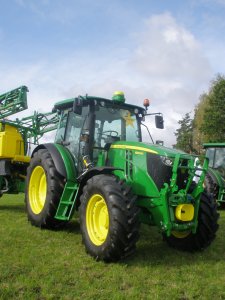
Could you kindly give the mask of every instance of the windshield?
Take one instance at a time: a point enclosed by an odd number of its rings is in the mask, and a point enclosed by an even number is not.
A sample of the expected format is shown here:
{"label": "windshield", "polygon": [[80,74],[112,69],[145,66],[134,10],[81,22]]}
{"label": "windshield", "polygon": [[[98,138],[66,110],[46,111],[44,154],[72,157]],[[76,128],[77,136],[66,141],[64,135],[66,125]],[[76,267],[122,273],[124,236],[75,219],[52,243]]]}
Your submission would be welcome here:
{"label": "windshield", "polygon": [[102,100],[102,104],[92,102],[91,105],[83,105],[81,114],[70,110],[64,110],[61,114],[61,118],[55,141],[57,143],[61,143],[70,150],[75,159],[75,165],[82,170],[80,167],[81,156],[89,155],[92,161],[92,159],[97,162],[99,151],[107,150],[114,141],[141,141],[139,121],[139,114],[134,114],[138,109],[127,106],[113,106],[112,104],[108,105]]}
{"label": "windshield", "polygon": [[221,169],[225,170],[225,148],[218,148],[220,149],[216,149],[214,164],[214,168],[221,170],[219,169]]}
{"label": "windshield", "polygon": [[59,121],[58,127],[55,138],[55,143],[61,143],[64,139],[66,124],[67,122],[68,110],[64,110],[66,111],[62,111],[60,118],[60,123]]}
{"label": "windshield", "polygon": [[206,154],[206,155],[209,159],[209,166],[220,171],[225,170],[225,148],[208,148]]}
{"label": "windshield", "polygon": [[95,121],[95,146],[104,147],[108,143],[112,143],[115,141],[140,141],[140,134],[138,128],[138,124],[137,120],[136,115],[133,110],[128,110],[120,108],[104,107],[99,106],[95,113],[96,116]]}

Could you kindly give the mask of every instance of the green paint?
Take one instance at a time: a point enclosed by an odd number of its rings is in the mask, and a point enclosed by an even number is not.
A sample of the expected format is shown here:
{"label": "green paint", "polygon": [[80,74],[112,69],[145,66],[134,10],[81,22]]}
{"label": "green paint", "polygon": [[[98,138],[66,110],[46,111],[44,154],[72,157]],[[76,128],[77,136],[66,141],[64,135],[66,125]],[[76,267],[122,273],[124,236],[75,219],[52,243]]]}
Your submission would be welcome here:
{"label": "green paint", "polygon": [[27,95],[28,89],[26,86],[22,86],[20,87],[15,89],[1,95],[0,96],[0,114],[2,119],[3,119],[11,115],[27,109]]}
{"label": "green paint", "polygon": [[217,148],[221,147],[224,148],[225,147],[225,143],[204,143],[203,146],[205,149],[210,148],[216,148],[219,147]]}
{"label": "green paint", "polygon": [[207,143],[203,145],[206,150],[206,156],[208,156],[209,160],[209,167],[210,165],[209,172],[208,170],[210,176],[214,179],[217,190],[215,195],[216,199],[220,206],[221,203],[225,203],[225,143]]}
{"label": "green paint", "polygon": [[[112,166],[119,168],[123,168],[124,171],[115,171],[116,175],[127,182],[127,184],[131,186],[133,191],[138,197],[136,203],[142,210],[140,217],[141,221],[150,225],[155,225],[168,236],[170,236],[172,230],[181,231],[190,230],[195,234],[197,227],[198,212],[200,201],[200,197],[203,190],[203,181],[208,166],[207,164],[207,160],[205,160],[202,168],[202,174],[194,190],[191,193],[190,188],[197,167],[194,164],[195,157],[185,153],[173,149],[169,149],[156,145],[149,145],[145,143],[131,142],[116,142],[111,147],[108,154],[109,160]],[[148,171],[146,162],[148,153],[151,153],[156,156],[169,157],[173,160],[173,164],[171,167],[171,180],[160,189],[158,189],[156,184]],[[178,204],[193,203],[195,212],[193,221],[187,223],[177,222],[175,218],[175,209]],[[188,173],[188,176],[186,185],[183,189],[179,189],[178,184],[179,177],[178,170],[183,171]],[[188,161],[186,165],[182,166],[181,163],[184,160]]]}
{"label": "green paint", "polygon": [[70,219],[74,208],[76,198],[76,194],[78,191],[78,185],[76,180],[77,176],[77,173],[75,168],[74,161],[68,149],[67,150],[64,146],[57,144],[55,144],[55,146],[60,153],[60,154],[62,158],[66,169],[67,177],[67,181],[65,185],[64,190],[60,199],[57,211],[55,217],[57,219],[66,221]]}
{"label": "green paint", "polygon": [[[115,175],[126,182],[132,189],[133,193],[137,196],[136,204],[141,208],[140,219],[143,223],[157,226],[163,233],[170,237],[172,230],[181,231],[189,230],[195,233],[198,225],[198,212],[204,177],[207,170],[207,161],[203,162],[202,173],[199,181],[194,190],[190,190],[191,184],[196,171],[195,161],[196,157],[177,150],[164,147],[160,145],[150,144],[141,142],[140,130],[140,123],[144,118],[145,112],[144,108],[124,103],[125,98],[122,93],[117,93],[112,100],[108,99],[90,96],[79,97],[80,103],[89,112],[74,118],[74,122],[69,129],[65,126],[67,136],[76,134],[76,139],[67,144],[63,134],[61,144],[54,144],[61,156],[66,170],[65,186],[54,218],[66,221],[71,218],[85,182],[80,186],[79,176],[87,171],[81,164],[84,155],[94,156],[93,163],[96,167],[110,166],[121,170],[114,171]],[[66,125],[67,112],[73,113],[73,104],[76,98],[71,98],[55,103],[54,113],[40,114],[36,113],[19,121],[8,121],[10,125],[16,126],[23,136],[25,143],[32,136],[37,143],[40,136],[57,127],[60,131],[59,118],[65,111],[63,121]],[[178,221],[175,216],[176,207],[181,204],[188,204],[193,203],[194,209],[194,218],[189,222]],[[5,95],[0,96],[0,102],[9,110],[7,99],[17,99],[21,101],[18,110],[26,108],[26,87],[10,92],[10,98]],[[107,138],[105,133],[105,139],[101,138],[104,131],[121,131],[120,141],[115,141],[116,135],[107,136],[115,139],[110,142],[111,147],[105,148],[102,144]],[[100,111],[104,111],[110,118],[101,123],[101,118],[97,119]],[[20,179],[12,191],[19,191],[23,188],[24,180]],[[127,110],[128,116],[132,114],[132,124],[127,124],[124,120],[124,114]],[[72,153],[73,142],[79,144],[79,153]],[[126,140],[126,135],[134,129],[131,140]],[[97,142],[99,147],[95,147],[96,155],[92,154],[93,146]],[[6,114],[12,114],[16,111],[13,107],[10,112],[6,110]],[[0,185],[4,186],[4,180],[0,176]],[[103,130],[105,122],[108,127]],[[93,141],[92,148],[88,143]],[[80,164],[79,172],[76,166]],[[135,128],[133,122],[137,123]]]}
{"label": "green paint", "polygon": [[55,218],[61,220],[66,221],[70,219],[74,208],[76,196],[76,194],[78,190],[78,185],[73,182],[67,181],[65,185],[63,193],[60,200],[58,208],[56,213]]}
{"label": "green paint", "polygon": [[59,151],[64,163],[66,169],[67,177],[67,181],[76,182],[77,173],[76,170],[74,163],[74,159],[73,161],[71,154],[68,149],[63,146],[59,144],[54,144],[58,151]]}

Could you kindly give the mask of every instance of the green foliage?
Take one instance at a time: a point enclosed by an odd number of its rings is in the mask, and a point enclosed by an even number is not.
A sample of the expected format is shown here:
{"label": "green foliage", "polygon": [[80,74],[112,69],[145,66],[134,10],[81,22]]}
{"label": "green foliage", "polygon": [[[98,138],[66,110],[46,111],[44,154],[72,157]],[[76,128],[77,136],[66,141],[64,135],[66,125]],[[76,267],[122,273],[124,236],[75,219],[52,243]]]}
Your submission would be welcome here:
{"label": "green foliage", "polygon": [[212,83],[208,94],[206,95],[208,104],[204,109],[204,113],[202,125],[200,129],[203,134],[205,134],[206,138],[204,142],[225,142],[225,76],[218,75],[216,79]]}
{"label": "green foliage", "polygon": [[192,147],[193,141],[193,121],[190,116],[190,113],[186,113],[182,120],[179,120],[178,123],[181,126],[176,130],[175,134],[176,138],[176,145],[173,146],[176,148],[182,150],[189,153],[193,151],[193,145]]}
{"label": "green foliage", "polygon": [[77,216],[72,220],[64,230],[57,231],[43,230],[31,226],[27,221],[24,206],[23,195],[5,195],[0,200],[0,216],[1,220],[0,233],[1,240],[0,271],[0,299],[6,300],[13,299],[39,299],[45,300],[50,299],[54,300],[65,299],[113,299],[117,300],[136,299],[225,299],[225,253],[224,249],[225,241],[225,212],[221,211],[220,227],[216,239],[211,246],[203,252],[195,253],[181,252],[168,247],[156,229],[143,225],[140,232],[140,238],[135,256],[117,263],[106,264],[102,262],[97,262],[86,254],[83,246]]}
{"label": "green foliage", "polygon": [[210,142],[224,142],[225,140],[225,77],[219,74],[212,82],[209,89],[208,93],[202,94],[199,99],[199,103],[196,105],[194,114],[193,123],[190,117],[190,113],[186,114],[184,118],[178,122],[180,126],[180,128],[176,130],[175,134],[177,138],[177,142],[175,147],[183,150],[187,152],[194,152],[200,154],[204,151],[202,147],[203,143]]}
{"label": "green foliage", "polygon": [[203,144],[207,139],[206,135],[201,131],[201,129],[203,122],[204,118],[204,114],[206,109],[209,105],[209,100],[206,93],[205,95],[205,93],[200,96],[200,101],[195,108],[195,110],[193,122],[193,146],[196,152],[196,153],[201,154],[203,150],[202,146]]}

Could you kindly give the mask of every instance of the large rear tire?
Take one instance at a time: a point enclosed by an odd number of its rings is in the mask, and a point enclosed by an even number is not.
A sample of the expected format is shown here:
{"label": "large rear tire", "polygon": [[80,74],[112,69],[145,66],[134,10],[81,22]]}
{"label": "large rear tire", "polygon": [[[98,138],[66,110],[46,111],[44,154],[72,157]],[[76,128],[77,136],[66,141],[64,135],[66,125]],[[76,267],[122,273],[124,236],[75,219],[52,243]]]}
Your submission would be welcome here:
{"label": "large rear tire", "polygon": [[62,177],[58,174],[51,156],[47,149],[41,149],[34,153],[29,166],[27,170],[26,185],[25,194],[25,199],[26,207],[28,218],[32,225],[37,226],[43,228],[56,228],[64,224],[63,222],[54,218],[58,207],[59,201],[61,197],[64,187],[64,181]]}
{"label": "large rear tire", "polygon": [[199,211],[197,232],[194,234],[188,231],[184,232],[172,232],[171,236],[169,237],[164,236],[164,238],[170,247],[176,248],[180,250],[192,252],[196,251],[201,250],[209,246],[216,236],[216,232],[219,227],[217,223],[219,215],[217,211],[216,203],[214,201],[211,196],[204,192],[203,192],[201,196]]}
{"label": "large rear tire", "polygon": [[135,204],[136,197],[131,193],[131,189],[126,186],[121,182],[118,182],[114,176],[104,175],[96,175],[87,181],[87,183],[84,187],[81,197],[81,203],[79,209],[80,224],[83,242],[86,248],[86,251],[97,260],[102,260],[107,262],[120,260],[134,252],[139,235],[139,221],[138,216],[139,210]]}
{"label": "large rear tire", "polygon": [[212,176],[209,172],[207,172],[205,178],[204,183],[205,189],[207,193],[212,195],[214,201],[217,202],[218,197],[219,193],[219,187],[216,180]]}

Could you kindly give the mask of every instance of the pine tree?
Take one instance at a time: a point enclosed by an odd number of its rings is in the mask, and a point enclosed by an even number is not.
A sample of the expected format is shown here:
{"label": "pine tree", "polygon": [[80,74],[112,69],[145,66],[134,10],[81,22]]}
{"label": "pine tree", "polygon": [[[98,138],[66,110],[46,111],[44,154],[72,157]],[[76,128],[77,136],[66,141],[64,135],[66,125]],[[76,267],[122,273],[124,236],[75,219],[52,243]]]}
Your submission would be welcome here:
{"label": "pine tree", "polygon": [[176,130],[175,134],[176,138],[176,145],[173,146],[177,149],[179,149],[189,153],[192,152],[193,152],[193,121],[190,116],[190,113],[186,113],[184,117],[180,120],[179,119],[178,124],[181,126]]}
{"label": "pine tree", "polygon": [[225,142],[225,76],[218,75],[216,79],[212,83],[211,87],[207,96],[208,98],[208,105],[205,109],[203,118],[203,122],[200,131],[205,134],[206,138],[205,142]]}
{"label": "pine tree", "polygon": [[204,114],[206,109],[209,105],[208,97],[206,93],[205,93],[200,96],[200,102],[196,105],[195,110],[193,122],[193,148],[194,148],[196,153],[200,155],[203,151],[203,147],[202,146],[203,144],[207,139],[206,135],[201,131],[201,129],[203,122]]}

